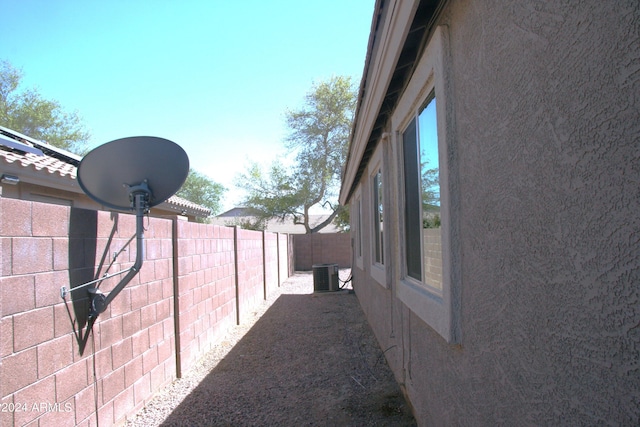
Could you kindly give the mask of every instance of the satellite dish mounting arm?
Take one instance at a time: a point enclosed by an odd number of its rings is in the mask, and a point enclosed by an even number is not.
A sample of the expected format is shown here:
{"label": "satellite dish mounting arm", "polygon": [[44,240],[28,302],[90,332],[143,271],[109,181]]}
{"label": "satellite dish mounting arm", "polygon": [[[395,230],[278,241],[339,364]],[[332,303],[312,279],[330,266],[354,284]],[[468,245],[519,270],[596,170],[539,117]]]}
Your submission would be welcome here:
{"label": "satellite dish mounting arm", "polygon": [[110,303],[135,276],[140,270],[142,266],[144,258],[144,215],[148,212],[149,204],[150,191],[145,181],[138,185],[130,187],[130,197],[132,201],[132,207],[136,212],[136,259],[133,266],[129,269],[127,274],[121,281],[108,295],[104,295],[98,288],[88,288],[90,303],[89,318],[95,318],[100,314],[105,311]]}
{"label": "satellite dish mounting arm", "polygon": [[[78,184],[87,195],[105,207],[123,211],[136,211],[136,238],[137,246],[135,265],[127,270],[102,277],[69,290],[61,287],[61,296],[64,300],[67,293],[86,287],[90,303],[89,318],[95,320],[141,269],[144,258],[144,217],[150,208],[163,202],[177,192],[185,181],[189,171],[189,161],[186,152],[174,142],[161,138],[146,136],[124,138],[112,141],[96,148],[83,157],[78,167],[77,174]],[[103,294],[94,284],[123,273],[127,274],[108,295]],[[149,185],[153,185],[153,193]]]}

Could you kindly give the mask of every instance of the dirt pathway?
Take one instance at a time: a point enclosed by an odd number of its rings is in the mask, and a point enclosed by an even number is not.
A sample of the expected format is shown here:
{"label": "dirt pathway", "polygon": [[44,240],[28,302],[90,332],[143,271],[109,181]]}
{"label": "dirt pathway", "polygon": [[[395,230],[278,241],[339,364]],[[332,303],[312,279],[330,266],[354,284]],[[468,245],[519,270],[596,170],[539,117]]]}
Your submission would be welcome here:
{"label": "dirt pathway", "polygon": [[[313,279],[311,273],[296,273],[254,313],[254,320],[231,331],[228,337],[202,359],[197,367],[157,396],[129,425],[203,426],[415,426],[414,421],[359,306],[356,296],[347,290],[330,293],[313,293]],[[341,278],[348,276],[348,272],[342,271]]]}

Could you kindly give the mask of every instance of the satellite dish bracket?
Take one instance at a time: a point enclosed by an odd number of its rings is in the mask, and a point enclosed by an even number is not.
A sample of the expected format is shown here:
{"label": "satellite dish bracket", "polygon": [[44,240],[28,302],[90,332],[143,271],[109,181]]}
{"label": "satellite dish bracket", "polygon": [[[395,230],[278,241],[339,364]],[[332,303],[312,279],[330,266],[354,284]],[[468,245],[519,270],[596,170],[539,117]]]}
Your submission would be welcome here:
{"label": "satellite dish bracket", "polygon": [[133,208],[136,212],[136,259],[133,266],[128,270],[127,274],[113,290],[108,295],[104,295],[98,288],[89,288],[88,291],[90,302],[89,318],[95,318],[105,310],[111,302],[134,277],[140,270],[142,266],[144,258],[144,215],[149,211],[149,204],[150,192],[145,180],[140,185],[130,186],[130,197],[132,201]]}
{"label": "satellite dish bracket", "polygon": [[[177,192],[185,181],[189,171],[189,161],[186,152],[175,143],[161,138],[140,136],[115,140],[94,149],[83,158],[78,166],[77,177],[79,185],[87,195],[105,207],[122,211],[135,210],[136,218],[136,259],[132,268],[85,283],[70,290],[62,287],[60,292],[63,300],[69,292],[86,288],[90,304],[89,318],[94,320],[105,311],[111,302],[134,277],[141,269],[144,258],[144,216],[148,213],[150,208],[163,202]],[[123,273],[127,275],[106,295],[98,289],[99,284],[106,279]]]}
{"label": "satellite dish bracket", "polygon": [[149,204],[151,196],[151,191],[149,188],[147,179],[136,185],[123,184],[124,186],[129,188],[129,199],[131,203],[131,210],[137,210],[137,201],[136,196],[140,195],[143,197],[142,202],[145,206],[145,214],[149,209]]}
{"label": "satellite dish bracket", "polygon": [[[130,189],[130,198],[132,201],[132,209],[136,211],[136,259],[133,266],[129,269],[100,278],[83,284],[71,289],[72,292],[121,274],[128,273],[115,288],[107,295],[101,292],[99,288],[95,287],[91,287],[87,289],[90,304],[89,313],[89,318],[94,319],[105,310],[111,302],[141,269],[144,258],[144,216],[149,210],[149,204],[150,192],[146,181],[141,182],[143,183],[133,186],[128,186]],[[70,291],[65,287],[61,287],[61,296],[63,300]]]}

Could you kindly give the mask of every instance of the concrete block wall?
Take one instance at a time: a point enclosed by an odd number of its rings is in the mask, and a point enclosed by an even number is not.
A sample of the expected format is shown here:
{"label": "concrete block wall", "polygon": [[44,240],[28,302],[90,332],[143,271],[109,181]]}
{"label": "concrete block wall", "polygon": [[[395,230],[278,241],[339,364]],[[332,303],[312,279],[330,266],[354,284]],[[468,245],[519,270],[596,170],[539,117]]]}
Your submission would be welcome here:
{"label": "concrete block wall", "polygon": [[[136,258],[135,217],[131,215],[92,211],[0,197],[0,405],[0,425],[94,426],[97,417],[101,425],[119,424],[143,407],[159,389],[194,364],[237,319],[238,310],[247,312],[264,297],[265,284],[269,289],[276,285],[279,263],[282,281],[288,276],[291,245],[283,244],[290,236],[239,230],[232,228],[190,223],[176,219],[145,218],[144,261],[141,270],[97,319],[90,334],[87,327],[88,301],[84,290],[74,291],[63,300],[60,295],[61,286],[71,289],[106,274],[123,271],[132,266]],[[121,275],[103,281],[99,288],[106,294],[121,281]]]}
{"label": "concrete block wall", "polygon": [[[112,425],[143,406],[154,391],[175,378],[175,368],[172,297],[171,222],[150,218],[145,235],[146,259],[140,272],[95,322],[92,333],[88,333],[86,315],[88,308],[84,291],[73,292],[63,300],[60,294],[60,287],[72,288],[109,272],[116,272],[131,266],[136,256],[135,240],[129,244],[130,237],[135,234],[135,218],[127,215],[82,210],[10,199],[1,199],[2,264],[0,320],[1,346],[0,384],[4,411],[0,412],[2,425],[94,425],[96,407],[101,425]],[[118,277],[102,281],[100,289],[107,294],[118,282]]]}
{"label": "concrete block wall", "polygon": [[288,235],[278,234],[277,240],[278,254],[278,275],[279,285],[291,274],[287,270],[287,253],[286,251],[288,243]]}
{"label": "concrete block wall", "polygon": [[264,280],[265,286],[264,293],[265,299],[280,286],[279,275],[278,235],[274,233],[263,232],[264,262]]}
{"label": "concrete block wall", "polygon": [[295,270],[294,263],[295,265],[295,259],[293,247],[293,235],[289,234],[278,234],[279,269],[280,273],[280,282],[282,283],[285,279],[293,274]]}
{"label": "concrete block wall", "polygon": [[294,252],[295,260],[295,269],[300,271],[311,270],[314,264],[323,264],[327,263],[338,264],[340,268],[347,268],[351,267],[351,237],[349,233],[314,233],[312,234],[301,234],[293,235]]}
{"label": "concrete block wall", "polygon": [[425,284],[426,282],[437,288],[442,290],[442,241],[440,228],[422,229],[423,237],[423,247],[425,251],[425,257],[423,266]]}
{"label": "concrete block wall", "polygon": [[236,323],[235,257],[233,228],[186,222],[176,220],[177,252],[177,263],[176,272],[179,288],[177,292],[177,304],[179,315],[175,324],[178,331],[178,375],[189,369],[200,356],[208,351],[228,328]]}
{"label": "concrete block wall", "polygon": [[262,250],[263,238],[262,232],[236,228],[237,268],[238,266],[237,277],[238,319],[238,323],[242,322],[250,312],[252,308],[265,298],[264,285],[264,262]]}

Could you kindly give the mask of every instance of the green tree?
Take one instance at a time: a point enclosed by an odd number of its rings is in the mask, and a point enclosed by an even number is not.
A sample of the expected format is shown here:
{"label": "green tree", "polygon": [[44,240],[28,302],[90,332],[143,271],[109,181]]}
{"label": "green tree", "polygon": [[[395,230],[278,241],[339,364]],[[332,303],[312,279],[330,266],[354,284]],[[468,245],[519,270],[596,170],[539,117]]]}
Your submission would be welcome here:
{"label": "green tree", "polygon": [[223,185],[215,182],[205,175],[190,168],[186,181],[176,195],[192,202],[211,209],[212,215],[217,214],[221,208],[221,200],[226,189]]}
{"label": "green tree", "polygon": [[[422,200],[423,222],[423,228],[437,228],[441,226],[440,217],[440,195],[439,172],[439,167],[431,168],[428,167],[429,160],[421,162],[421,178]],[[421,158],[425,158],[424,154]]]}
{"label": "green tree", "polygon": [[[246,206],[254,209],[257,213],[257,221],[263,223],[270,218],[278,218],[283,221],[288,217],[293,218],[293,223],[303,225],[307,233],[316,232],[333,222],[336,216],[345,210],[337,203],[342,168],[345,162],[348,148],[348,140],[357,98],[356,90],[350,78],[338,76],[313,86],[312,90],[306,95],[304,106],[298,110],[286,112],[286,122],[290,131],[285,141],[285,146],[293,160],[292,166],[286,166],[280,161],[274,162],[267,171],[263,171],[256,163],[251,164],[246,171],[238,177],[237,186],[247,191]],[[315,206],[321,206],[330,211],[329,218],[312,228],[309,223],[309,210]]]}
{"label": "green tree", "polygon": [[65,112],[57,101],[44,99],[36,89],[19,90],[23,75],[22,71],[15,68],[8,62],[3,60],[0,64],[0,125],[11,129],[68,151],[80,154],[86,151],[90,135],[85,129],[77,113],[71,113]]}

